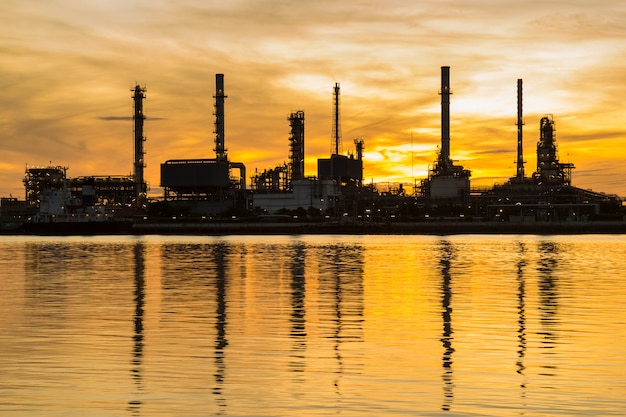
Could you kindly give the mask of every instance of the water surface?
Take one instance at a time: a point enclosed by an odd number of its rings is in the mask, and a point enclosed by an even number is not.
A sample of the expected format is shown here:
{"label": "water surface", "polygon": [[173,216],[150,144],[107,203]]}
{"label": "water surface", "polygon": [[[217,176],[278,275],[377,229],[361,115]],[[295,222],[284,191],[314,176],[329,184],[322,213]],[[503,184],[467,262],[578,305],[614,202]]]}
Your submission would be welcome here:
{"label": "water surface", "polygon": [[0,416],[329,416],[620,416],[626,414],[626,288],[624,281],[626,237],[617,235],[574,236],[410,236],[62,237],[0,237]]}

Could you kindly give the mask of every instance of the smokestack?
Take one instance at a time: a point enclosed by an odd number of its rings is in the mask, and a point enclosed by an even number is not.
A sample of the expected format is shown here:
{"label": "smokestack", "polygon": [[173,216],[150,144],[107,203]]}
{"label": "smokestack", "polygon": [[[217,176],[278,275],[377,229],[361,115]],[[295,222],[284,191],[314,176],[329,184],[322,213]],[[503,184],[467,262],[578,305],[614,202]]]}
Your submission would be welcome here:
{"label": "smokestack", "polygon": [[449,161],[450,157],[450,96],[452,93],[450,87],[450,66],[441,66],[441,89],[440,93],[441,97],[441,142],[440,161]]}
{"label": "smokestack", "polygon": [[143,133],[143,125],[145,118],[143,111],[143,101],[146,89],[136,85],[133,90],[134,108],[134,114],[133,118],[134,122],[134,175],[135,183],[136,203],[138,208],[144,207],[145,203],[147,188],[144,179],[144,154],[143,143],[145,140]]}
{"label": "smokestack", "polygon": [[523,148],[523,125],[522,94],[522,79],[517,79],[517,125],[518,137],[517,160],[517,171],[516,175],[518,180],[522,180],[525,176],[524,171]]}
{"label": "smokestack", "polygon": [[215,100],[215,145],[216,159],[221,160],[225,160],[227,159],[224,141],[225,137],[224,132],[224,99],[227,97],[224,92],[224,74],[216,74],[216,92],[214,96]]}

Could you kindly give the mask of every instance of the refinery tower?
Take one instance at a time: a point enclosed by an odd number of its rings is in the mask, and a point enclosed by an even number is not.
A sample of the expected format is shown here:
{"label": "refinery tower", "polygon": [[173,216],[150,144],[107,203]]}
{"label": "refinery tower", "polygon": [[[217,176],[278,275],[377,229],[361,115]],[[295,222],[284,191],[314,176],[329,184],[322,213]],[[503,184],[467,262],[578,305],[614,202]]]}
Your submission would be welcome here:
{"label": "refinery tower", "polygon": [[452,93],[450,86],[450,67],[444,65],[441,69],[441,88],[439,93],[441,97],[441,145],[438,157],[429,172],[428,178],[422,181],[421,186],[421,190],[423,195],[433,201],[445,201],[464,202],[469,198],[470,190],[470,171],[463,168],[463,166],[455,165],[450,156],[450,96]]}

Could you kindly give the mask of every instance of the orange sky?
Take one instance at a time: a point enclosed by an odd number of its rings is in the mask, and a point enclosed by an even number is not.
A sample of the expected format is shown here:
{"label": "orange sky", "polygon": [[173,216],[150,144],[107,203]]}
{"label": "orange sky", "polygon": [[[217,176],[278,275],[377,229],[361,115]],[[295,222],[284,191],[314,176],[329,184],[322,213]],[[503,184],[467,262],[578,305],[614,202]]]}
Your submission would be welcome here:
{"label": "orange sky", "polygon": [[132,173],[133,145],[131,89],[137,82],[146,86],[146,177],[153,194],[158,192],[160,164],[171,158],[214,158],[213,109],[214,73],[225,73],[226,107],[226,145],[230,160],[245,163],[249,175],[280,164],[288,160],[289,113],[305,110],[306,175],[316,175],[316,159],[329,156],[332,124],[332,89],[335,81],[341,84],[341,119],[344,152],[354,150],[353,139],[360,136],[365,142],[365,176],[368,182],[412,182],[412,177],[423,178],[435,158],[440,139],[440,66],[451,66],[451,157],[472,172],[472,186],[489,186],[515,175],[516,143],[516,79],[524,79],[524,150],[527,176],[535,170],[540,117],[553,114],[561,162],[574,162],[573,185],[626,196],[626,129],[622,99],[626,94],[626,3],[616,0],[544,2],[533,0],[522,2],[487,0],[368,1],[190,0],[46,0],[2,0],[0,10],[0,196],[24,196],[22,181],[25,166],[68,165],[68,175],[126,175]]}

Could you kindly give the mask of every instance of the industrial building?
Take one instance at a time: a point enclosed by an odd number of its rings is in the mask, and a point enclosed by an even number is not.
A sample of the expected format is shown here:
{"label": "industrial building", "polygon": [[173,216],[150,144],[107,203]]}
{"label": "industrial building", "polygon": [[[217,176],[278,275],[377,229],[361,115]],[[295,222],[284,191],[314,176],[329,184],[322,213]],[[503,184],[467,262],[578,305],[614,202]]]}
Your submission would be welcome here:
{"label": "industrial building", "polygon": [[288,162],[253,174],[248,188],[245,163],[229,161],[225,145],[225,94],[223,74],[215,74],[214,114],[215,118],[214,156],[166,160],[160,167],[160,184],[164,189],[162,199],[147,201],[148,186],[144,178],[145,151],[143,100],[147,89],[138,85],[133,89],[134,155],[132,176],[103,175],[68,178],[65,166],[27,167],[24,179],[25,198],[23,202],[11,197],[1,199],[0,214],[4,223],[24,217],[42,221],[90,221],[124,217],[128,219],[136,215],[162,217],[178,214],[195,217],[218,218],[230,213],[269,218],[277,214],[289,219],[301,215],[310,219],[336,218],[368,221],[409,219],[427,221],[456,218],[528,223],[554,221],[564,222],[583,221],[604,213],[620,213],[622,200],[617,196],[580,189],[571,185],[573,163],[559,161],[554,118],[550,114],[541,118],[536,149],[537,169],[530,175],[526,175],[523,151],[523,120],[522,79],[517,80],[517,162],[514,176],[488,190],[471,189],[471,171],[451,159],[450,110],[450,66],[441,68],[441,143],[437,158],[413,195],[406,195],[401,185],[380,192],[374,184],[364,185],[363,138],[354,139],[355,151],[344,154],[342,147],[339,82],[333,87],[333,112],[330,157],[317,160],[317,176],[305,176],[305,113],[301,109],[289,115]]}
{"label": "industrial building", "polygon": [[492,189],[474,197],[474,205],[481,208],[487,218],[503,221],[528,222],[553,221],[582,221],[604,212],[616,212],[622,207],[619,197],[577,188],[571,185],[571,175],[575,165],[569,162],[564,163],[559,160],[555,124],[552,115],[547,115],[541,118],[539,124],[539,137],[536,148],[536,171],[529,177],[525,176],[523,149],[523,80],[517,79],[517,156],[516,175],[503,184],[497,185]]}
{"label": "industrial building", "polygon": [[251,178],[251,186],[253,191],[263,194],[272,193],[281,193],[293,191],[293,182],[304,180],[305,138],[305,115],[304,111],[300,110],[290,114],[288,118],[291,130],[289,138],[290,152],[289,156],[290,162],[260,172],[256,172]]}
{"label": "industrial building", "polygon": [[[56,166],[46,167],[27,167],[24,179],[26,196],[25,205],[27,211],[35,211],[41,215],[32,218],[36,221],[45,221],[61,219],[63,215],[69,215],[73,221],[86,221],[103,220],[114,217],[131,217],[138,212],[136,186],[136,182],[134,176],[83,176],[70,178],[66,177],[67,167]],[[107,215],[97,217],[80,215],[97,212]]]}
{"label": "industrial building", "polygon": [[257,173],[251,177],[252,209],[265,215],[281,213],[294,212],[300,209],[310,214],[326,212],[331,209],[340,195],[340,189],[334,181],[315,177],[305,177],[304,172],[305,146],[305,111],[299,110],[288,117],[290,127],[289,144],[289,162]]}
{"label": "industrial building", "polygon": [[347,156],[341,154],[342,144],[340,108],[340,88],[339,83],[335,83],[333,91],[333,120],[331,144],[331,154],[329,159],[318,159],[318,175],[320,179],[334,180],[343,187],[361,187],[363,178],[363,139],[355,139],[356,151],[357,155],[356,160],[353,153]]}
{"label": "industrial building", "polygon": [[336,82],[333,91],[333,116],[330,158],[318,159],[317,163],[318,169],[317,176],[304,178],[304,112],[300,111],[291,114],[289,118],[291,128],[290,141],[290,163],[261,172],[252,177],[253,207],[267,214],[294,211],[298,209],[308,211],[309,214],[326,213],[333,215],[349,212],[354,215],[364,210],[355,209],[356,199],[360,198],[363,175],[363,139],[355,139],[357,157],[341,154],[340,99],[340,84]]}
{"label": "industrial building", "polygon": [[[73,215],[74,221],[87,220],[78,215],[97,211],[106,212],[107,216],[130,216],[147,208],[147,185],[143,177],[144,159],[144,145],[143,124],[145,118],[143,111],[143,101],[145,97],[146,88],[136,85],[133,91],[134,112],[133,116],[134,126],[134,175],[98,175],[82,176],[71,178],[67,177],[68,168],[63,166],[27,167],[23,181],[25,188],[25,201],[27,209],[38,211],[42,216],[38,220],[44,219],[43,215],[54,215],[57,220],[63,215]],[[88,221],[94,221],[92,216]],[[98,206],[98,210],[93,209]]]}
{"label": "industrial building", "polygon": [[[215,109],[214,113],[215,117],[215,158],[203,158],[168,160],[161,165],[161,177],[160,184],[164,189],[164,200],[169,207],[192,214],[218,214],[234,208],[245,208],[246,170],[244,163],[229,161],[225,145],[224,105],[226,96],[224,88],[224,74],[216,74]],[[238,180],[231,178],[232,169],[240,170]]]}
{"label": "industrial building", "polygon": [[324,212],[330,209],[340,194],[340,191],[334,182],[329,180],[322,180],[316,177],[305,177],[304,172],[305,144],[305,116],[304,111],[300,110],[289,115],[288,120],[290,125],[289,146],[289,163],[255,173],[251,178],[252,204],[252,209],[265,215],[276,214],[282,212],[290,212],[298,210],[309,210],[309,213],[318,212]]}
{"label": "industrial building", "polygon": [[468,201],[470,194],[470,178],[471,172],[463,167],[455,164],[450,155],[450,96],[452,93],[450,86],[450,67],[444,65],[441,69],[441,88],[439,93],[441,96],[441,146],[437,160],[429,171],[428,177],[422,181],[420,187],[421,195],[431,202],[455,202],[464,204]]}

